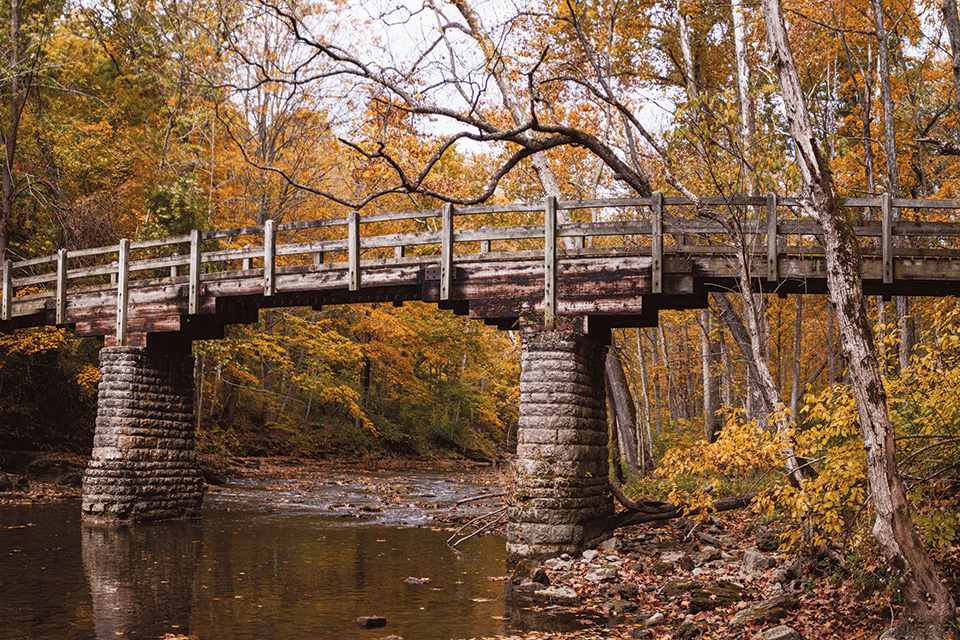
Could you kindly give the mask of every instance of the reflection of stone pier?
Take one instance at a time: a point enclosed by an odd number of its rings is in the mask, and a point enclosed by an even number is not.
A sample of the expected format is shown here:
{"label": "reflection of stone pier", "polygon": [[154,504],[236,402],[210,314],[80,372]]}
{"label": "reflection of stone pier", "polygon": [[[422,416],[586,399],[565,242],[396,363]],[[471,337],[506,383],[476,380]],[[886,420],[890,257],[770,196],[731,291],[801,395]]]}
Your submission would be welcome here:
{"label": "reflection of stone pier", "polygon": [[188,635],[194,571],[201,558],[201,543],[199,523],[177,522],[132,527],[84,525],[82,531],[82,551],[83,563],[91,588],[97,640],[113,640],[132,637],[153,640],[161,638],[167,633]]}
{"label": "reflection of stone pier", "polygon": [[525,339],[520,387],[520,416],[517,452],[517,489],[511,505],[507,547],[508,557],[553,557],[565,552],[576,553],[601,541],[607,534],[608,519],[613,512],[612,497],[608,486],[607,437],[604,373],[605,346],[586,335],[573,331],[553,331],[534,334]]}

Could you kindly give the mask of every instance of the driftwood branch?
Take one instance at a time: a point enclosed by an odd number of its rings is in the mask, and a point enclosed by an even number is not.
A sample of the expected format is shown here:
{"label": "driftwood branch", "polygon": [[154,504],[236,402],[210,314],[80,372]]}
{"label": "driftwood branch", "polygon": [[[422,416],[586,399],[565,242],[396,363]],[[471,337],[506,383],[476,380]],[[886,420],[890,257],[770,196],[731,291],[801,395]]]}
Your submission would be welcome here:
{"label": "driftwood branch", "polygon": [[[615,499],[628,510],[615,515],[612,519],[611,530],[637,524],[674,519],[685,515],[688,505],[655,500],[648,500],[636,501],[626,497],[615,483],[611,483],[610,487]],[[717,512],[732,510],[746,507],[759,492],[751,492],[746,494],[716,500],[711,503],[710,509]]]}

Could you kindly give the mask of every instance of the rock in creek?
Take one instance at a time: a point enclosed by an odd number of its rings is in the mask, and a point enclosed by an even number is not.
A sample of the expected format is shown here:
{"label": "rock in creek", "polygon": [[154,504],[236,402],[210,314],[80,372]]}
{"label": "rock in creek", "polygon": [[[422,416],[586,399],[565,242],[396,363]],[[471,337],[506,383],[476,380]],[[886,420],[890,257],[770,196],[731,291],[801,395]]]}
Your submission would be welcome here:
{"label": "rock in creek", "polygon": [[0,492],[6,492],[22,490],[27,488],[27,481],[21,476],[0,472]]}
{"label": "rock in creek", "polygon": [[376,616],[362,616],[356,619],[356,624],[363,629],[372,629],[385,627],[387,623],[386,619],[384,617]]}
{"label": "rock in creek", "polygon": [[540,599],[544,602],[549,604],[563,606],[572,606],[578,603],[580,599],[577,593],[573,589],[565,587],[550,587],[533,592],[534,597]]}
{"label": "rock in creek", "polygon": [[545,570],[534,561],[529,559],[520,559],[511,575],[511,581],[515,584],[522,584],[528,582],[534,582],[545,586],[550,584],[550,581]]}

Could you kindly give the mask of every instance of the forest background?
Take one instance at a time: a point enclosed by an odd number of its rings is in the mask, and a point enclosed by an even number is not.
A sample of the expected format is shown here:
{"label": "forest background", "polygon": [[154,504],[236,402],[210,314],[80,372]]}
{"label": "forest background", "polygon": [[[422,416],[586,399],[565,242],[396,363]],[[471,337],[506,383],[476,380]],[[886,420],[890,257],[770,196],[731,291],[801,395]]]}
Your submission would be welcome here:
{"label": "forest background", "polygon": [[[778,193],[817,200],[819,165],[838,194],[960,199],[960,27],[955,0],[796,0],[763,8],[741,2],[627,0],[433,3],[233,0],[84,3],[9,0],[0,10],[3,73],[0,77],[0,252],[13,259],[208,229],[434,207],[441,203],[540,201],[547,195],[571,199],[667,192],[689,196]],[[659,327],[617,331],[608,368],[613,439],[634,491],[696,503],[712,496],[767,488],[757,507],[797,523],[795,543],[825,549],[840,538],[869,556],[870,483],[849,364],[842,354],[834,310],[822,294],[783,298],[736,290],[712,296],[707,310],[661,313]],[[459,455],[488,460],[510,451],[518,419],[519,338],[420,304],[265,310],[255,325],[231,327],[223,340],[195,343],[199,449],[206,455]],[[953,299],[868,300],[874,353],[884,380],[899,462],[922,540],[934,557],[956,549],[960,479],[960,308]],[[89,448],[95,411],[98,344],[46,329],[0,336],[0,448]],[[818,159],[809,162],[783,82],[784,56],[767,52],[773,13],[789,24],[794,69]],[[697,213],[736,223],[761,212],[731,208]],[[924,219],[953,219],[949,210],[926,209]],[[667,485],[647,479],[657,466]],[[743,282],[753,266],[742,259]]]}

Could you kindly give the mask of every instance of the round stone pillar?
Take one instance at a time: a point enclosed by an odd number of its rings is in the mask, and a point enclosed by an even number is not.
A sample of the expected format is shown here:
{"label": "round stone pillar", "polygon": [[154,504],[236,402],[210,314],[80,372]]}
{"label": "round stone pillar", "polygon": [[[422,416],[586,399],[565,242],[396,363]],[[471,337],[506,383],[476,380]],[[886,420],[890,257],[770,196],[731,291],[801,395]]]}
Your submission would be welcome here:
{"label": "round stone pillar", "polygon": [[526,337],[523,350],[520,389],[520,412],[517,452],[517,489],[510,505],[507,544],[508,557],[548,558],[565,553],[577,553],[609,537],[608,524],[614,509],[608,482],[608,460],[604,368],[605,347],[587,336],[576,332],[556,331],[537,333]]}
{"label": "round stone pillar", "polygon": [[104,347],[100,353],[100,376],[98,390],[98,410],[92,456],[83,479],[82,514],[86,521],[139,521],[164,520],[199,516],[203,492],[203,480],[195,458],[193,396],[193,357],[187,354],[140,347]]}

